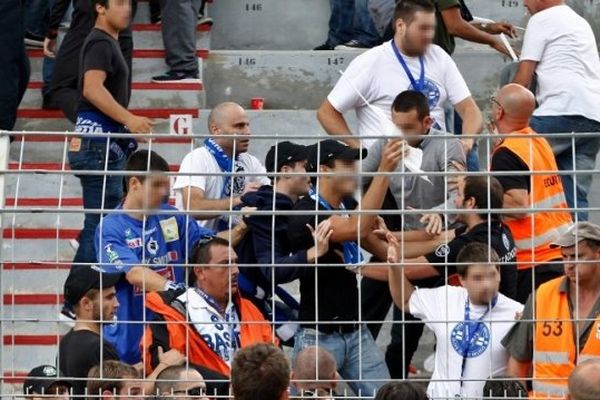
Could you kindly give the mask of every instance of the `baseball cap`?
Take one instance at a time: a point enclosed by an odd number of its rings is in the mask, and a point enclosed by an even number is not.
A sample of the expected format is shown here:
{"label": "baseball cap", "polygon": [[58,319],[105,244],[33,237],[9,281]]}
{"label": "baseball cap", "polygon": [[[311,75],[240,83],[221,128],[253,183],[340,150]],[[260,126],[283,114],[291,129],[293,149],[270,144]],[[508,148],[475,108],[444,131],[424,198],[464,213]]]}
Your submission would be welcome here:
{"label": "baseball cap", "polygon": [[23,385],[23,394],[30,395],[34,393],[39,394],[49,394],[48,391],[53,384],[59,383],[70,388],[72,387],[71,383],[65,380],[58,379],[57,369],[51,365],[41,365],[34,368],[28,373]]}
{"label": "baseball cap", "polygon": [[265,167],[268,173],[278,173],[283,165],[299,161],[307,160],[308,156],[308,150],[307,146],[296,144],[289,141],[284,141],[272,146],[267,153],[265,161]]}
{"label": "baseball cap", "polygon": [[319,165],[326,163],[330,160],[357,160],[364,159],[367,155],[367,150],[363,148],[359,149],[350,146],[344,142],[332,139],[326,139],[310,146],[309,147],[308,168],[310,172],[316,172]]}
{"label": "baseball cap", "polygon": [[581,241],[587,239],[600,242],[600,226],[586,221],[582,221],[575,224],[557,240],[551,244],[551,247],[570,247],[575,245]]}
{"label": "baseball cap", "polygon": [[64,285],[64,296],[66,301],[72,305],[76,305],[90,289],[105,289],[115,286],[123,277],[123,273],[106,273],[103,269],[95,265],[89,267],[82,266],[72,269],[67,278]]}

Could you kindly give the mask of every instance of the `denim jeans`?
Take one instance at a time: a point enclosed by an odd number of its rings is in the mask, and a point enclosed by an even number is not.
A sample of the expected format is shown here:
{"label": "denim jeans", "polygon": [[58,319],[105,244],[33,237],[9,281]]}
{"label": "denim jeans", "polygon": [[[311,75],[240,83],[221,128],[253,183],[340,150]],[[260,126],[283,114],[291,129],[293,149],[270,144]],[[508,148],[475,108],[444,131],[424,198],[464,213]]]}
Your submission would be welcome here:
{"label": "denim jeans", "polygon": [[[71,169],[75,171],[103,171],[105,166],[108,171],[119,171],[125,168],[127,158],[125,153],[112,150],[107,151],[107,143],[103,140],[83,138],[79,151],[69,151],[68,155]],[[82,173],[75,175],[80,179],[83,195],[83,209],[114,209],[123,198],[123,177],[111,175],[91,175]],[[93,263],[97,262],[94,240],[96,229],[101,217],[99,213],[86,213],[84,219],[84,226],[79,235],[79,247],[73,261],[75,263]]]}
{"label": "denim jeans", "polygon": [[329,22],[329,32],[327,42],[330,46],[334,46],[342,44],[354,39],[366,46],[372,47],[380,43],[381,40],[370,14],[368,7],[368,0],[330,0],[331,8],[331,16]]}
{"label": "denim jeans", "polygon": [[[595,170],[596,157],[600,147],[600,122],[583,117],[584,116],[533,116],[530,122],[530,127],[539,133],[595,132],[599,134],[595,136],[572,138],[548,138],[553,150],[559,170],[563,171],[582,170]],[[588,196],[594,175],[586,174],[570,175],[562,175],[562,182],[569,207],[583,209],[588,207]],[[588,211],[577,211],[578,220],[588,220]]]}
{"label": "denim jeans", "polygon": [[301,328],[296,332],[295,341],[292,358],[295,362],[297,354],[306,347],[317,345],[326,349],[332,354],[336,361],[339,373],[344,380],[349,380],[348,384],[356,394],[367,397],[372,395],[391,378],[382,356],[368,328],[364,325],[359,329],[350,333],[335,333],[327,334],[319,332],[313,329]]}

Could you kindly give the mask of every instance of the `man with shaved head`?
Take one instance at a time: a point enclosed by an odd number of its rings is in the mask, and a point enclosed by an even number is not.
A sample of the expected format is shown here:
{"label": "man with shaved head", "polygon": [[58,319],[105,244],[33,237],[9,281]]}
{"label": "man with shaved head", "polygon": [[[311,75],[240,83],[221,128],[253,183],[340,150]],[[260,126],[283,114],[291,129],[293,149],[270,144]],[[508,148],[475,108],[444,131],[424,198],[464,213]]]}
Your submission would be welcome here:
{"label": "man with shaved head", "polygon": [[293,367],[292,374],[292,384],[295,389],[300,392],[301,398],[317,398],[326,399],[330,398],[337,385],[337,364],[335,359],[331,353],[324,348],[316,346],[311,346],[300,351],[296,357]]}
{"label": "man with shaved head", "polygon": [[[514,173],[497,176],[503,187],[504,193],[503,208],[513,210],[503,214],[505,221],[511,229],[517,248],[518,279],[517,286],[517,300],[523,304],[535,288],[541,284],[561,275],[563,271],[561,249],[551,248],[550,244],[568,230],[571,224],[571,216],[566,210],[567,204],[554,155],[548,141],[534,132],[529,126],[529,121],[535,108],[535,97],[529,90],[518,84],[508,84],[500,89],[497,95],[491,98],[492,115],[495,133],[510,135],[495,141],[491,164],[491,171],[509,171]],[[541,208],[532,213],[531,208]]]}
{"label": "man with shaved head", "polygon": [[[216,231],[222,231],[236,227],[238,220],[227,215],[223,211],[230,211],[241,204],[241,196],[248,192],[257,190],[260,186],[270,184],[265,168],[257,158],[247,153],[249,145],[250,121],[244,109],[238,103],[226,102],[217,105],[210,113],[208,120],[208,128],[210,137],[205,140],[203,146],[188,153],[183,160],[174,187],[176,194],[176,205],[179,209],[191,211],[195,217],[206,227]],[[244,234],[246,228],[240,225],[235,232],[239,235]],[[235,134],[235,138],[227,137]],[[236,243],[235,237],[231,242]]]}
{"label": "man with shaved head", "polygon": [[[523,4],[532,15],[528,22],[524,37],[519,66],[513,81],[530,88],[534,75],[536,79],[536,95],[538,106],[531,120],[531,127],[538,133],[545,133],[554,153],[559,170],[564,171],[594,170],[596,163],[596,156],[600,147],[600,108],[597,103],[600,96],[600,61],[597,44],[592,27],[589,22],[561,0],[524,0]],[[593,174],[580,174],[575,181],[573,172],[562,176],[566,197],[570,207],[578,206],[577,215],[579,220],[587,220],[588,196],[593,178]],[[558,133],[573,133],[581,133],[575,137],[552,135]],[[579,10],[583,2],[568,2],[576,5]]]}
{"label": "man with shaved head", "polygon": [[578,365],[573,371],[569,378],[568,383],[569,394],[568,397],[571,400],[595,400],[600,399],[600,359],[592,359],[584,362]]}

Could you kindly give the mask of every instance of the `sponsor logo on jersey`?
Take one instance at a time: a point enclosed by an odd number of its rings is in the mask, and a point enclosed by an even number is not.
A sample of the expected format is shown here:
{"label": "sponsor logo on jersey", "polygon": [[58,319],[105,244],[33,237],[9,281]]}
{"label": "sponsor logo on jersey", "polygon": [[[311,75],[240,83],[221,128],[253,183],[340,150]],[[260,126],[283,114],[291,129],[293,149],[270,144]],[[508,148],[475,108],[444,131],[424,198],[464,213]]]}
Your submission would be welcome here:
{"label": "sponsor logo on jersey", "polygon": [[112,244],[106,244],[104,248],[105,253],[108,259],[109,264],[110,263],[115,263],[119,258],[120,257],[118,253],[112,248]]}
{"label": "sponsor logo on jersey", "polygon": [[126,241],[128,248],[133,249],[137,248],[142,247],[142,239],[138,237],[139,238],[136,238],[126,239]]}
{"label": "sponsor logo on jersey", "polygon": [[179,236],[178,227],[177,221],[175,217],[171,217],[160,221],[160,225],[165,242],[167,243],[179,240]]}

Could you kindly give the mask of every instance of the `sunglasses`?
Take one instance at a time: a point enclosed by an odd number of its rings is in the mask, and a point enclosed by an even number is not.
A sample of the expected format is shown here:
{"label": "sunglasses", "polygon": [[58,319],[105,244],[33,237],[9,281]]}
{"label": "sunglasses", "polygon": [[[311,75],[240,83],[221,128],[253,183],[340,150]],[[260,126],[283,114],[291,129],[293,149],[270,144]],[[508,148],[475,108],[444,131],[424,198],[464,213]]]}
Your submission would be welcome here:
{"label": "sunglasses", "polygon": [[499,102],[495,96],[491,96],[490,98],[490,102],[491,102],[497,105],[498,107],[503,108],[502,104]]}
{"label": "sunglasses", "polygon": [[197,387],[191,388],[187,390],[175,391],[171,392],[174,394],[186,394],[187,396],[194,397],[198,397],[205,396],[206,394],[206,387],[203,387],[199,386]]}

